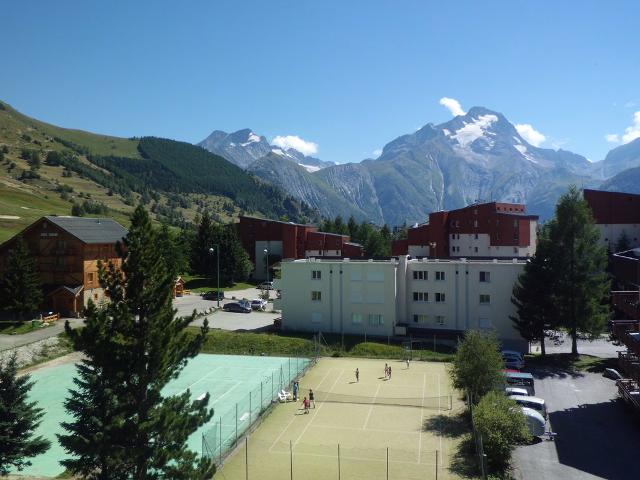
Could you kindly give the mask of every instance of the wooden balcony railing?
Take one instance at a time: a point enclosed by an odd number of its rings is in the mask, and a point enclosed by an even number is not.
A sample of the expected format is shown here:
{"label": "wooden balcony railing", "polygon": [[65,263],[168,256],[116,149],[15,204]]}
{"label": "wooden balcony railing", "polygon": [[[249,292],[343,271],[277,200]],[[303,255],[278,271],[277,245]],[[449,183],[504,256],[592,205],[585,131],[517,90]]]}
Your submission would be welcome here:
{"label": "wooden balcony railing", "polygon": [[613,306],[621,312],[628,318],[631,319],[640,320],[640,292],[636,291],[611,291],[611,297]]}

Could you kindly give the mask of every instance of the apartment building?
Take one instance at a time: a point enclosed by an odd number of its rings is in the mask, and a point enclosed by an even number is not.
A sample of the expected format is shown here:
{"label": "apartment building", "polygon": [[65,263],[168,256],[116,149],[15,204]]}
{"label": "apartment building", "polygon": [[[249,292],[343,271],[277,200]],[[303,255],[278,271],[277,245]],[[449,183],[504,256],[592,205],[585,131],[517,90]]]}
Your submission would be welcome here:
{"label": "apartment building", "polygon": [[274,259],[301,259],[310,257],[353,258],[362,257],[363,253],[362,246],[350,241],[349,236],[323,232],[319,231],[317,226],[270,220],[247,216],[241,216],[237,228],[242,245],[249,255],[254,265],[254,278],[261,279],[266,278],[266,255],[270,256],[270,265]]}
{"label": "apartment building", "polygon": [[600,242],[612,252],[616,252],[616,247],[623,233],[627,236],[630,248],[640,247],[640,195],[626,193],[584,189],[583,194],[585,200],[591,209],[598,229],[600,233]]}
{"label": "apartment building", "polygon": [[406,240],[395,242],[392,249],[394,255],[409,255],[413,257],[450,258],[525,258],[534,255],[536,246],[538,216],[525,214],[526,207],[522,204],[491,202],[489,203],[475,204],[456,210],[436,212],[429,214],[428,222],[409,229]]}
{"label": "apartment building", "polygon": [[527,344],[513,327],[509,316],[516,313],[510,299],[513,287],[525,264],[525,260],[433,259],[410,259],[407,255],[384,261],[343,259],[331,260],[314,258],[283,262],[281,266],[281,279],[277,280],[277,287],[282,294],[275,307],[282,310],[282,329],[297,331],[315,331],[376,336],[401,335],[459,334],[469,329],[494,330],[505,346],[526,350]]}
{"label": "apartment building", "polygon": [[122,240],[127,233],[126,229],[116,221],[106,218],[92,218],[61,216],[45,216],[36,221],[17,235],[0,245],[0,276],[8,264],[8,258],[16,239],[21,235],[36,263],[45,297],[43,308],[65,315],[79,315],[91,299],[97,303],[104,299],[104,292],[99,283],[98,274],[98,261],[111,262],[118,266],[122,263],[116,251],[116,243]]}

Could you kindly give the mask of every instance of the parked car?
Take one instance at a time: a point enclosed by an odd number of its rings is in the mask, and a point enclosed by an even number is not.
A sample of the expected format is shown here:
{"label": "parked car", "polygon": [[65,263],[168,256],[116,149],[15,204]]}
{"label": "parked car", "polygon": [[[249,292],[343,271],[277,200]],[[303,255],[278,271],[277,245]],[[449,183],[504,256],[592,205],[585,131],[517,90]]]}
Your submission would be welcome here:
{"label": "parked car", "polygon": [[528,392],[527,389],[523,388],[515,387],[505,387],[505,394],[509,396],[513,395],[528,396]]}
{"label": "parked car", "polygon": [[210,291],[203,293],[202,298],[206,300],[214,300],[212,301],[222,300],[225,298],[224,293],[224,291]]}
{"label": "parked car", "polygon": [[228,303],[223,306],[223,310],[225,311],[239,313],[251,313],[251,307],[246,305],[247,304],[243,304],[232,302],[234,303]]}
{"label": "parked car", "polygon": [[517,372],[505,370],[504,372],[506,385],[504,386],[523,388],[527,390],[529,395],[535,395],[535,390],[534,379],[531,373]]}
{"label": "parked car", "polygon": [[272,281],[264,281],[257,286],[258,289],[265,290],[272,290],[274,289],[274,285]]}
{"label": "parked car", "polygon": [[255,299],[251,301],[251,308],[254,310],[259,310],[263,311],[266,309],[267,305],[267,301],[263,299]]}
{"label": "parked car", "polygon": [[526,419],[528,428],[532,436],[540,437],[544,436],[546,432],[546,422],[543,416],[537,411],[533,409],[526,407],[521,407]]}
{"label": "parked car", "polygon": [[502,357],[504,361],[507,368],[520,370],[524,368],[525,364],[524,358],[520,352],[505,350],[502,353]]}
{"label": "parked car", "polygon": [[618,380],[623,378],[623,377],[616,369],[610,368],[606,368],[603,373],[603,376],[614,380]]}
{"label": "parked car", "polygon": [[544,399],[538,397],[517,395],[512,395],[508,397],[517,402],[520,406],[530,408],[537,411],[539,413],[546,419],[548,416],[546,406]]}

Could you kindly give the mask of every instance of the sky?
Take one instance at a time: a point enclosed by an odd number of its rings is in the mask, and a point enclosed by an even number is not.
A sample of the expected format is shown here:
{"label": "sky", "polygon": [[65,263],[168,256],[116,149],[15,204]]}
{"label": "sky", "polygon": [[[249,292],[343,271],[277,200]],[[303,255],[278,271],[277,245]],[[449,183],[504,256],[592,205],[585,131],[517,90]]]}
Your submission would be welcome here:
{"label": "sky", "polygon": [[430,123],[441,123],[477,105],[503,113],[525,137],[543,147],[571,150],[597,162],[612,148],[640,135],[640,49],[636,48],[640,1],[417,1],[402,0],[244,1],[145,1],[28,0],[3,2],[0,18],[0,98],[26,114],[57,125],[119,136],[153,135],[196,143],[216,129],[228,131],[249,128],[282,146],[297,146],[305,153],[343,164],[376,156],[385,143]]}

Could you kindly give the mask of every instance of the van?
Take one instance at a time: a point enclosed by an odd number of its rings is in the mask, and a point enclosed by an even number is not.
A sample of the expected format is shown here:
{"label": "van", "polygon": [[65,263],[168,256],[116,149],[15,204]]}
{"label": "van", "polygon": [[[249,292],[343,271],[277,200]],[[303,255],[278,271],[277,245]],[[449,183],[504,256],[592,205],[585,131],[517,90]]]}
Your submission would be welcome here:
{"label": "van", "polygon": [[525,416],[528,428],[531,434],[536,437],[541,437],[545,435],[546,427],[546,422],[542,415],[535,410],[525,407],[521,407],[522,411]]}
{"label": "van", "polygon": [[506,350],[502,350],[502,357],[506,367],[520,370],[525,367],[525,363],[524,358],[521,353],[514,351]]}
{"label": "van", "polygon": [[548,417],[545,400],[539,397],[516,395],[511,395],[508,397],[515,401],[521,406],[529,408],[538,411],[546,420]]}
{"label": "van", "polygon": [[507,387],[516,387],[525,388],[531,396],[535,395],[534,381],[533,377],[530,373],[518,372],[507,371],[504,372],[506,384]]}

